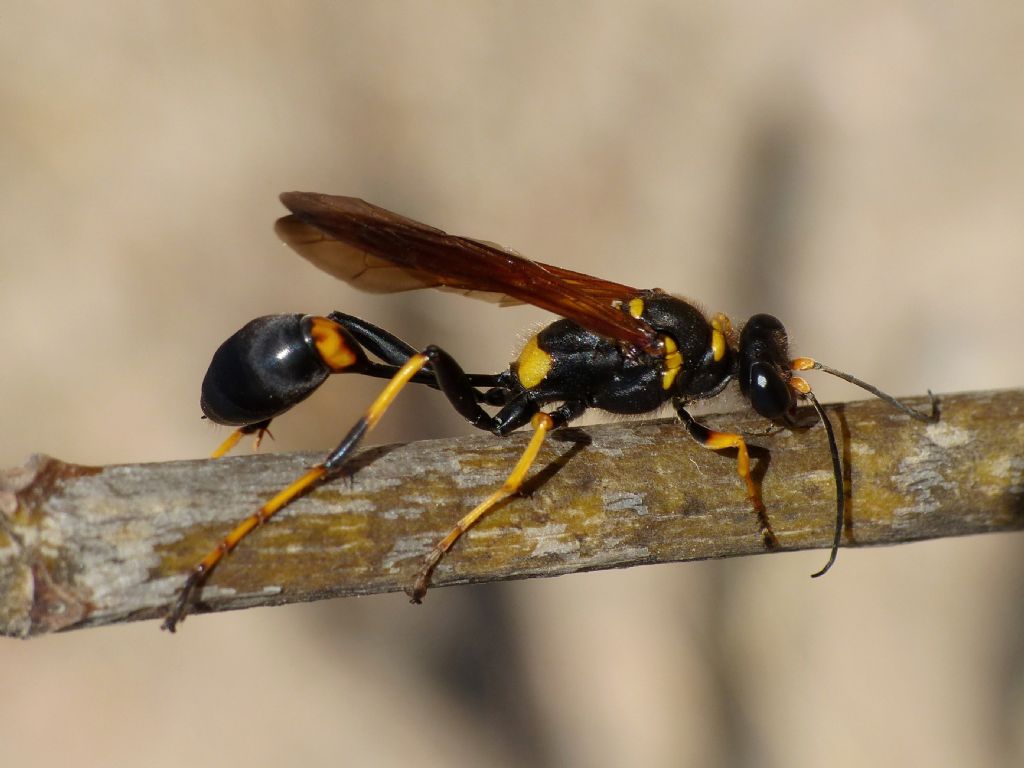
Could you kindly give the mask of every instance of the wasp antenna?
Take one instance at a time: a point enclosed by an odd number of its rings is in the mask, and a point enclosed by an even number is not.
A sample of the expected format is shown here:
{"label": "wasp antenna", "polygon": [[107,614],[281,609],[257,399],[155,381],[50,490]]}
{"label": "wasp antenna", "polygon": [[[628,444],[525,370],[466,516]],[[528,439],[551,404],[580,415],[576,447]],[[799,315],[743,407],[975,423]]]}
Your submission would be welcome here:
{"label": "wasp antenna", "polygon": [[802,363],[804,367],[794,368],[798,370],[804,370],[811,369],[820,370],[835,376],[855,385],[869,392],[898,410],[919,421],[931,423],[937,422],[940,416],[939,399],[928,389],[928,393],[931,403],[931,413],[912,408],[874,386],[848,373],[835,369],[820,362],[809,358],[802,358],[793,363]]}
{"label": "wasp antenna", "polygon": [[826,432],[828,438],[836,486],[836,516],[834,536],[829,559],[823,568],[812,574],[812,578],[816,578],[825,574],[835,563],[841,540],[844,523],[845,501],[845,496],[842,470],[837,443],[831,422],[821,405],[810,390],[802,395],[812,403]]}

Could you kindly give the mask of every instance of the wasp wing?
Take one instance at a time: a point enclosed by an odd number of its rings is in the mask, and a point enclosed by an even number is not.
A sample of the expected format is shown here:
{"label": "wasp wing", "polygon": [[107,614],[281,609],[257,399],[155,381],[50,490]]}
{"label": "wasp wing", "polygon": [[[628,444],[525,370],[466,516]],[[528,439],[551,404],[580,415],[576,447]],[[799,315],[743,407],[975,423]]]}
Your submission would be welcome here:
{"label": "wasp wing", "polygon": [[530,260],[509,249],[486,242],[452,235],[355,198],[309,193],[292,192],[281,195],[281,201],[293,214],[277,221],[276,230],[282,240],[321,269],[361,289],[373,292],[392,292],[435,287],[506,304],[529,303],[567,318],[594,332],[647,350],[656,348],[656,334],[647,323],[620,310],[616,304],[640,294],[638,289]]}
{"label": "wasp wing", "polygon": [[458,286],[450,280],[447,286],[442,278],[424,271],[398,265],[358,246],[332,237],[294,215],[279,218],[274,228],[279,238],[295,251],[320,269],[361,290],[372,293],[395,293],[430,288],[453,292],[505,306],[519,305],[525,303],[501,293],[475,290]]}

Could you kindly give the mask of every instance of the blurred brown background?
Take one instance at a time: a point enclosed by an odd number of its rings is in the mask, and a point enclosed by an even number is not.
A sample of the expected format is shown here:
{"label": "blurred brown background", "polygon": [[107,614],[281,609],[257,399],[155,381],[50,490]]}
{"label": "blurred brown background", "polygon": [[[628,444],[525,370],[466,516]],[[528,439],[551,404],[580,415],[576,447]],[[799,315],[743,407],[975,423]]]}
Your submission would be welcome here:
{"label": "blurred brown background", "polygon": [[[547,318],[533,309],[502,309],[450,296],[367,297],[323,276],[277,243],[271,230],[281,190],[300,189],[356,195],[451,231],[497,241],[543,260],[614,279],[672,289],[740,319],[761,310],[783,317],[799,351],[856,373],[898,395],[1005,387],[1024,383],[1020,336],[1024,321],[1024,4],[892,2],[806,5],[776,1],[688,6],[673,2],[511,3],[9,3],[0,16],[0,419],[5,467],[36,451],[90,464],[201,457],[225,434],[198,420],[198,386],[214,347],[250,317],[273,312],[346,310],[382,324],[418,345],[439,341],[471,370],[498,371],[511,358],[522,330]],[[1024,762],[1024,577],[1020,536],[995,536],[844,553],[828,578],[811,582],[824,552],[658,567],[435,592],[413,609],[396,595],[193,618],[172,638],[151,622],[20,642],[0,640],[0,761],[9,766],[350,765],[383,766],[1018,765]],[[331,447],[378,389],[380,383],[342,377],[277,425],[270,451]],[[375,443],[468,431],[433,392],[405,397],[374,436]],[[859,398],[861,392],[819,378],[813,383],[826,399]]]}

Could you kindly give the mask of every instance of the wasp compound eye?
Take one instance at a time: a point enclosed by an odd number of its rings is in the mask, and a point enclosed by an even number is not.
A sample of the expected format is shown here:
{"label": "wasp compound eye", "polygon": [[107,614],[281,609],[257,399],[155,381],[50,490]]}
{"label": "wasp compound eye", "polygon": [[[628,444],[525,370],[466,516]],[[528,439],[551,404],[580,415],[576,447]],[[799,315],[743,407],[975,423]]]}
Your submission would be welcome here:
{"label": "wasp compound eye", "polygon": [[755,411],[763,417],[774,420],[784,418],[793,405],[792,391],[783,377],[773,364],[762,361],[755,361],[744,374],[747,384],[746,395]]}
{"label": "wasp compound eye", "polygon": [[756,412],[769,419],[785,418],[793,404],[793,394],[789,386],[788,341],[785,329],[781,322],[772,315],[758,314],[750,318],[741,331],[738,375],[741,392],[751,403]]}
{"label": "wasp compound eye", "polygon": [[200,402],[203,413],[215,423],[235,426],[251,424],[267,420],[279,415],[307,397],[328,377],[330,370],[311,343],[308,333],[309,320],[300,314],[264,316],[251,321],[225,341],[215,352],[203,382]]}

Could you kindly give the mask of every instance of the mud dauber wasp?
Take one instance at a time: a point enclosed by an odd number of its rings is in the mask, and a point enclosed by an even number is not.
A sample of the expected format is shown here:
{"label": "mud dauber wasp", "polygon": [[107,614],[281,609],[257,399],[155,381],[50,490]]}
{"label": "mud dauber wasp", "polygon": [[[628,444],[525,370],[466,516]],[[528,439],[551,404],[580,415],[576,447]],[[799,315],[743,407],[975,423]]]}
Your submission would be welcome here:
{"label": "mud dauber wasp", "polygon": [[[659,289],[643,290],[533,261],[498,245],[446,233],[355,198],[295,192],[280,195],[291,214],[278,220],[275,230],[282,240],[321,269],[362,290],[385,293],[435,287],[507,304],[532,304],[562,317],[530,338],[507,370],[495,375],[466,374],[449,354],[433,344],[419,351],[373,324],[336,311],[325,316],[275,315],[254,319],[217,349],[202,386],[201,408],[212,422],[239,427],[213,454],[222,457],[245,434],[263,435],[272,420],[305,399],[332,373],[357,373],[390,380],[381,394],[331,453],[241,522],[193,569],[162,626],[172,632],[188,611],[192,595],[222,558],[250,532],[311,487],[342,473],[350,456],[408,382],[440,389],[458,413],[476,427],[503,436],[529,423],[535,432],[505,484],[467,514],[430,552],[410,592],[413,603],[422,600],[435,567],[460,536],[503,499],[518,491],[546,436],[594,407],[616,414],[646,414],[670,401],[690,436],[710,450],[736,449],[739,472],[770,547],[774,542],[743,435],[708,429],[687,412],[688,404],[718,395],[734,378],[755,412],[781,426],[798,427],[797,404],[809,401],[827,433],[836,485],[836,514],[833,543],[827,564],[813,576],[823,575],[835,561],[843,530],[844,500],[842,469],[832,424],[800,372],[820,369],[861,387],[915,419],[928,422],[938,419],[938,400],[932,395],[932,413],[920,412],[852,376],[805,357],[790,359],[786,332],[780,320],[768,314],[753,315],[738,332],[724,313],[707,317],[695,306]],[[493,416],[481,406],[498,408]]]}

